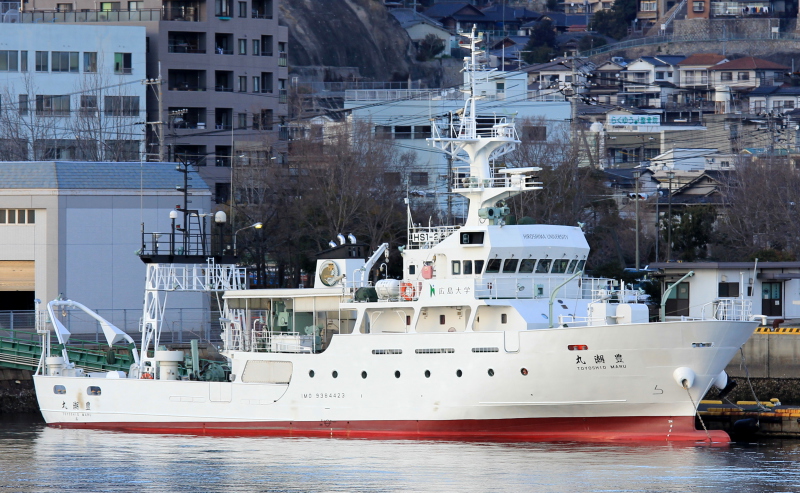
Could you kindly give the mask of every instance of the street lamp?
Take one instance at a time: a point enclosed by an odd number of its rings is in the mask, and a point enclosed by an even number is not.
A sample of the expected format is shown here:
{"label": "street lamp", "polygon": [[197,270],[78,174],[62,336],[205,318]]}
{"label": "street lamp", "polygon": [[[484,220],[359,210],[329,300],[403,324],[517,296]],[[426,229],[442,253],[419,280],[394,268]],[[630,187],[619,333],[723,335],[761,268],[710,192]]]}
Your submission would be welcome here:
{"label": "street lamp", "polygon": [[672,171],[667,172],[667,176],[669,180],[668,199],[668,236],[667,253],[667,257],[666,261],[669,262],[671,259],[671,237],[672,225],[671,208],[672,186],[672,181],[676,174]]}
{"label": "street lamp", "polygon": [[639,179],[641,174],[640,170],[636,169],[631,173],[635,181],[635,269],[638,271],[640,267],[639,229]]}
{"label": "street lamp", "polygon": [[237,234],[241,231],[250,228],[261,229],[263,225],[261,222],[257,222],[253,224],[239,229],[234,233],[234,256],[238,256],[238,253],[236,245],[237,244],[236,239]]}

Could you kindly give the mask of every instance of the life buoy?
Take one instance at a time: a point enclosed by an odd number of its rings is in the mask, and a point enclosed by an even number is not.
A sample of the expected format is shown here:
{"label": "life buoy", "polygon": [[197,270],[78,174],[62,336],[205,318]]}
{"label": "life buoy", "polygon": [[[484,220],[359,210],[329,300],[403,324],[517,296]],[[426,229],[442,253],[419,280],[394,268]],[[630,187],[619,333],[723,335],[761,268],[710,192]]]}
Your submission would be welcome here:
{"label": "life buoy", "polygon": [[416,298],[416,291],[415,286],[411,283],[401,283],[401,298],[406,301],[411,301]]}
{"label": "life buoy", "polygon": [[141,378],[144,379],[153,379],[153,375],[150,373],[144,372],[146,373],[143,373]]}

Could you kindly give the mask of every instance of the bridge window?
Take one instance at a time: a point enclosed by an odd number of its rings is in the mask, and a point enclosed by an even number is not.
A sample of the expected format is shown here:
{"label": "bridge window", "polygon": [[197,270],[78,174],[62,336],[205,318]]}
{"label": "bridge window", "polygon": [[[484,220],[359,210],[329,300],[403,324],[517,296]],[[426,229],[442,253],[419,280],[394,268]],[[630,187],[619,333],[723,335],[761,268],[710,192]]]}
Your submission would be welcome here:
{"label": "bridge window", "polygon": [[523,259],[520,263],[519,269],[518,273],[532,273],[536,263],[536,259]]}
{"label": "bridge window", "polygon": [[478,260],[474,261],[474,271],[476,274],[480,274],[483,270],[484,262],[483,260]]}
{"label": "bridge window", "polygon": [[582,260],[578,262],[578,263],[576,271],[583,271],[586,261],[584,260]]}
{"label": "bridge window", "polygon": [[572,260],[571,262],[570,260],[569,266],[567,270],[567,274],[573,274],[577,265],[578,261],[576,260]]}
{"label": "bridge window", "polygon": [[552,261],[552,259],[540,259],[536,267],[536,273],[548,273],[550,268],[550,265]]}
{"label": "bridge window", "polygon": [[53,388],[54,394],[65,394],[66,392],[66,390],[64,386],[62,385],[55,385]]}
{"label": "bridge window", "polygon": [[101,388],[97,386],[89,386],[87,389],[87,394],[97,396],[101,395]]}
{"label": "bridge window", "polygon": [[463,262],[463,272],[465,275],[469,275],[473,274],[473,267],[472,262],[471,260],[467,260]]}
{"label": "bridge window", "polygon": [[562,274],[566,272],[569,263],[569,259],[555,259],[551,273],[555,273]]}
{"label": "bridge window", "polygon": [[459,261],[452,261],[451,266],[452,274],[455,275],[460,275],[461,273],[461,262]]}
{"label": "bridge window", "polygon": [[502,259],[490,259],[487,264],[485,273],[499,273]]}
{"label": "bridge window", "polygon": [[518,263],[518,259],[506,259],[503,265],[503,273],[515,273],[517,268]]}

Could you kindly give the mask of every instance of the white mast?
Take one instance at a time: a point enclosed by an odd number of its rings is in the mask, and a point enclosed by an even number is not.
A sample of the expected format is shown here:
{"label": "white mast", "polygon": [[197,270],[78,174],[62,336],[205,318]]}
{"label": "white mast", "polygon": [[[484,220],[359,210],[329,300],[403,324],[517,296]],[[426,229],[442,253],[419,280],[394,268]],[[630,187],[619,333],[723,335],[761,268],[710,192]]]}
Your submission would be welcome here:
{"label": "white mast", "polygon": [[485,78],[494,70],[487,70],[479,57],[485,53],[476,46],[483,40],[474,27],[471,34],[471,55],[464,58],[464,71],[467,79],[469,96],[463,109],[456,112],[459,121],[446,125],[443,137],[438,126],[433,125],[433,137],[426,140],[466,166],[454,171],[453,191],[469,198],[469,209],[466,225],[477,225],[481,219],[490,219],[493,223],[509,212],[498,202],[524,191],[542,188],[529,175],[541,168],[517,168],[492,170],[490,162],[514,150],[519,141],[513,120],[509,122],[506,117],[495,117],[491,126],[479,129],[476,108],[476,81],[478,77]]}

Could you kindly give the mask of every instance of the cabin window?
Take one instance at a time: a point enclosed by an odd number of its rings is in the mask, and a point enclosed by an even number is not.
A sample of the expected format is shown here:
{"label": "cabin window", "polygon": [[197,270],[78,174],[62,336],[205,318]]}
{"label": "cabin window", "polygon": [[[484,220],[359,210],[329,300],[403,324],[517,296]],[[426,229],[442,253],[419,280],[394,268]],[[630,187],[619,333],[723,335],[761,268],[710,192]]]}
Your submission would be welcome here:
{"label": "cabin window", "polygon": [[101,395],[101,388],[97,386],[89,386],[87,389],[87,394],[90,395],[94,395],[96,396]]}
{"label": "cabin window", "polygon": [[557,274],[562,274],[566,272],[569,263],[569,259],[556,259],[553,265],[552,271],[550,272]]}
{"label": "cabin window", "polygon": [[66,390],[64,386],[62,385],[55,385],[53,389],[55,395],[56,394],[65,394],[66,392]]}
{"label": "cabin window", "polygon": [[440,325],[444,325],[446,323],[445,318],[446,318],[444,314],[441,314],[439,317],[439,321]]}
{"label": "cabin window", "polygon": [[451,266],[453,276],[454,275],[460,275],[461,273],[461,262],[459,261],[452,261]]}
{"label": "cabin window", "polygon": [[411,264],[408,268],[409,275],[414,275],[416,270],[415,267],[415,265]]}
{"label": "cabin window", "polygon": [[582,260],[578,262],[577,269],[575,270],[579,271],[583,271],[586,261],[584,260]]}
{"label": "cabin window", "polygon": [[571,261],[570,260],[569,266],[567,269],[567,274],[573,274],[577,265],[578,261],[576,259]]}
{"label": "cabin window", "polygon": [[515,273],[517,268],[518,263],[518,259],[508,259],[504,261],[502,272],[503,270],[503,273]]}
{"label": "cabin window", "polygon": [[536,263],[536,259],[523,259],[520,263],[518,273],[532,273]]}
{"label": "cabin window", "polygon": [[474,274],[478,274],[482,273],[484,264],[484,260],[477,260],[475,261],[474,262]]}
{"label": "cabin window", "polygon": [[734,298],[739,296],[739,282],[720,282],[718,288],[718,297],[727,297]]}
{"label": "cabin window", "polygon": [[411,318],[408,314],[406,317],[406,325],[409,326],[411,325]]}
{"label": "cabin window", "polygon": [[499,273],[502,260],[500,259],[490,259],[487,263],[486,269],[485,273]]}
{"label": "cabin window", "polygon": [[507,314],[503,313],[502,315],[501,313],[501,324],[506,324],[507,322]]}
{"label": "cabin window", "polygon": [[536,267],[536,273],[548,273],[550,268],[550,265],[552,261],[552,259],[540,259]]}
{"label": "cabin window", "polygon": [[472,262],[471,260],[467,260],[463,262],[463,273],[466,275],[471,275],[473,272],[472,266]]}

